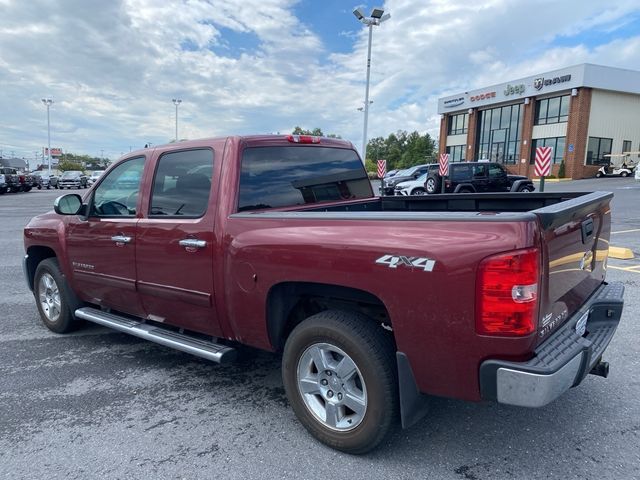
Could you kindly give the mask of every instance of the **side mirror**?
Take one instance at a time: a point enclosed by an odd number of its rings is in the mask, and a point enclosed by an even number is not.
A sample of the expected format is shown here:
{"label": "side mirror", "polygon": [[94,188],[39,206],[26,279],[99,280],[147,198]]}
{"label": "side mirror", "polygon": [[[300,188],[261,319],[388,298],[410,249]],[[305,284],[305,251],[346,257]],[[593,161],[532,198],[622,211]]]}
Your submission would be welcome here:
{"label": "side mirror", "polygon": [[82,200],[79,194],[67,194],[57,198],[54,203],[54,210],[56,214],[63,215],[76,215],[80,213],[82,209]]}

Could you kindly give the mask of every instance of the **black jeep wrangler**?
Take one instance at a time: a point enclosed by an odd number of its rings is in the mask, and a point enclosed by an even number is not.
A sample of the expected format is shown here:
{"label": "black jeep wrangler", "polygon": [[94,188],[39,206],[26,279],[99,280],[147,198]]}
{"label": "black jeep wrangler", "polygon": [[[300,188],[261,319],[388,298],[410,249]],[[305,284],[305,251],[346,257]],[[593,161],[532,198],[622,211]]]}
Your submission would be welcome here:
{"label": "black jeep wrangler", "polygon": [[[449,164],[449,176],[445,178],[445,193],[472,193],[495,192],[533,192],[536,188],[528,177],[508,174],[506,169],[502,164],[490,162],[461,162]],[[428,194],[442,193],[442,179],[437,170],[429,174],[425,182],[425,189]]]}

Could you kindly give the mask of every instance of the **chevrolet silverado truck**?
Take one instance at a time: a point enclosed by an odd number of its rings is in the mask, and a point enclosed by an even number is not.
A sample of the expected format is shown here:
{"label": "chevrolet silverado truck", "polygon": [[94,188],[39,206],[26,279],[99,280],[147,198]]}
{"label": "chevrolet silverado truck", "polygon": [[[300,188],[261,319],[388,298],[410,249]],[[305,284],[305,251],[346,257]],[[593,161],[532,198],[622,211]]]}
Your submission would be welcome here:
{"label": "chevrolet silverado truck", "polygon": [[601,359],[620,321],[623,304],[623,285],[605,282],[612,193],[457,194],[375,197],[363,165],[352,143],[343,140],[294,135],[232,137],[181,142],[130,153],[111,166],[88,192],[58,197],[53,211],[33,218],[24,230],[26,279],[45,327],[64,334],[86,320],[221,363],[233,362],[239,343],[282,354],[282,380],[292,409],[309,432],[326,445],[351,453],[363,453],[377,446],[396,422],[408,427],[428,413],[429,399],[436,395],[474,401],[488,400],[524,407],[542,407],[582,382],[589,373],[606,377],[609,365]]}

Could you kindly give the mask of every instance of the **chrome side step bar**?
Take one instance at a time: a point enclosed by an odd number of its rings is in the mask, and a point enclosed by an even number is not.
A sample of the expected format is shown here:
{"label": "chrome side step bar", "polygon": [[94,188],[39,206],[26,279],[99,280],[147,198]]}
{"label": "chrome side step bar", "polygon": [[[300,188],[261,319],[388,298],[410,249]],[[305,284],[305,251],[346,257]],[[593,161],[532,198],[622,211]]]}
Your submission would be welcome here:
{"label": "chrome side step bar", "polygon": [[236,357],[236,350],[231,347],[210,342],[184,334],[161,328],[154,325],[142,323],[131,319],[89,307],[83,307],[75,311],[76,317],[111,328],[147,340],[222,364],[232,363]]}

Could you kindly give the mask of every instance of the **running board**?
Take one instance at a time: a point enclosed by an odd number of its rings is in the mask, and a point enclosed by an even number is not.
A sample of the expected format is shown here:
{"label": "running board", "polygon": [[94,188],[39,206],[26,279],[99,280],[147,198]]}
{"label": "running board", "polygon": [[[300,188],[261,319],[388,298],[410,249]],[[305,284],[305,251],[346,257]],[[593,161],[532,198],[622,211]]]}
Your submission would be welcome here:
{"label": "running board", "polygon": [[75,316],[82,319],[108,327],[147,340],[222,364],[232,363],[236,357],[236,350],[230,347],[203,340],[184,334],[161,328],[154,325],[142,323],[128,318],[88,307],[83,307],[75,311]]}

